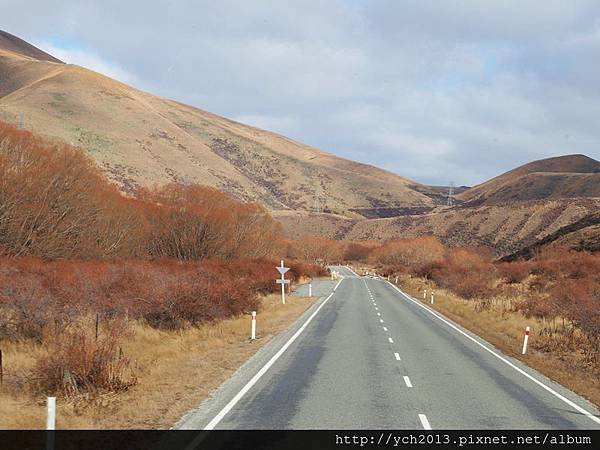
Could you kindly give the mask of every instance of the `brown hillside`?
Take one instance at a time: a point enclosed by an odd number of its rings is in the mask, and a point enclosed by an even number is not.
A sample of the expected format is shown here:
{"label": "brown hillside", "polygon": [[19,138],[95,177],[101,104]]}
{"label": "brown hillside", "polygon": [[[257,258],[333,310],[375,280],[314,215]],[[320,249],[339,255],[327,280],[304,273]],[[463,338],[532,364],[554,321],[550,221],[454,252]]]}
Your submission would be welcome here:
{"label": "brown hillside", "polygon": [[566,247],[580,251],[600,251],[600,213],[595,213],[584,217],[577,221],[563,227],[515,253],[505,256],[502,260],[509,261],[513,261],[519,259],[528,259],[534,256],[539,251],[545,247],[552,246]]}
{"label": "brown hillside", "polygon": [[484,245],[494,248],[499,256],[510,254],[530,245],[562,228],[598,211],[600,207],[600,198],[591,199],[564,199],[522,202],[516,205],[496,205],[460,208],[436,208],[430,213],[392,218],[368,220],[354,220],[324,215],[307,214],[301,218],[284,213],[275,217],[283,226],[288,237],[297,238],[309,234],[321,233],[336,239],[361,240],[383,240],[399,238],[411,238],[426,235],[435,235],[448,245]]}
{"label": "brown hillside", "polygon": [[58,63],[62,63],[62,61],[19,38],[7,32],[0,30],[0,49],[14,53],[22,56],[26,56],[37,60]]}
{"label": "brown hillside", "polygon": [[465,191],[457,195],[457,199],[472,205],[491,205],[532,200],[583,197],[600,197],[600,162],[583,155],[568,155],[531,162],[505,173],[486,182]]}
{"label": "brown hillside", "polygon": [[346,160],[279,135],[235,122],[184,104],[151,95],[81,67],[35,60],[0,45],[0,117],[14,118],[23,115],[25,127],[44,135],[78,145],[92,156],[110,177],[126,191],[142,186],[172,182],[192,182],[213,186],[244,200],[258,201],[272,210],[313,210],[316,191],[321,195],[321,210],[358,217],[360,209],[433,206],[437,201],[428,195],[429,188],[375,167]]}

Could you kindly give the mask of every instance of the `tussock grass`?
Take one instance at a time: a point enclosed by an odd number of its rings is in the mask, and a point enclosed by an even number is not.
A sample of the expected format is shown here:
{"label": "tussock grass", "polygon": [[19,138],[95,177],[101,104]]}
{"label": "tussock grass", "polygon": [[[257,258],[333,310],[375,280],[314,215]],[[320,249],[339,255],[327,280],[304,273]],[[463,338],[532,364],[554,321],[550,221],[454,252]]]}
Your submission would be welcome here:
{"label": "tussock grass", "polygon": [[[59,429],[72,428],[169,428],[188,411],[198,405],[207,395],[235,372],[246,360],[275,335],[287,327],[314,302],[316,298],[288,297],[285,306],[281,305],[280,297],[276,294],[263,297],[257,321],[257,341],[249,340],[250,326],[250,315],[244,315],[174,331],[155,329],[137,321],[129,321],[129,335],[122,343],[122,351],[131,361],[131,367],[137,378],[137,384],[124,391],[103,393],[88,392],[71,396],[59,396],[57,402],[57,425]],[[39,429],[45,426],[45,395],[31,388],[31,373],[46,352],[42,346],[31,341],[25,342],[0,341],[4,356],[4,383],[0,391],[0,428],[17,429]]]}

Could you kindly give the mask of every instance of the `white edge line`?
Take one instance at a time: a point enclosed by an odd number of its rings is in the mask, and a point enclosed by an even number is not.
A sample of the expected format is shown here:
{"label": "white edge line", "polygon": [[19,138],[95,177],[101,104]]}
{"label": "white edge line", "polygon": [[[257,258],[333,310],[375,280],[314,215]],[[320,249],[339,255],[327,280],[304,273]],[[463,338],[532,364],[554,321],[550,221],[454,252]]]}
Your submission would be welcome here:
{"label": "white edge line", "polygon": [[359,275],[348,266],[343,266],[351,272],[354,276],[359,277]]}
{"label": "white edge line", "polygon": [[213,430],[225,416],[237,403],[253,386],[281,356],[287,349],[298,337],[304,330],[321,309],[328,301],[332,297],[333,293],[331,293],[318,307],[305,322],[296,332],[280,349],[248,382],[212,420],[205,426],[204,430]]}
{"label": "white edge line", "polygon": [[409,377],[407,376],[403,376],[404,381],[407,387],[412,388],[413,386],[411,382]]}
{"label": "white edge line", "polygon": [[333,289],[334,293],[335,292],[337,288],[344,278],[343,275],[340,280],[338,282]]}
{"label": "white edge line", "polygon": [[536,378],[526,372],[505,358],[481,343],[438,314],[406,294],[389,281],[388,283],[407,299],[414,303],[436,317],[441,321],[473,342],[515,370],[547,391],[596,423],[600,424],[600,419],[588,411],[562,395]]}
{"label": "white edge line", "polygon": [[425,414],[420,414],[418,415],[422,425],[425,430],[430,430],[432,429],[430,424]]}

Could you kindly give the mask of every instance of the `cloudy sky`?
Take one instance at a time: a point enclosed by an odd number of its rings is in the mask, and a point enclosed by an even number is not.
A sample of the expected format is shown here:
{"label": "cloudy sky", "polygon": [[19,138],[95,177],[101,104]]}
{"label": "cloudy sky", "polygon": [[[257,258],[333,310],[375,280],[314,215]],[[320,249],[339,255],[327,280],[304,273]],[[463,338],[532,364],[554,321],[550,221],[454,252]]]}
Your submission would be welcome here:
{"label": "cloudy sky", "polygon": [[579,152],[600,160],[600,2],[593,0],[489,0],[390,0],[182,1],[47,0],[31,1],[0,0],[0,28],[27,40],[66,61],[94,69],[148,91],[187,103],[237,120],[280,133],[347,158],[374,164],[424,183],[472,185],[530,160]]}

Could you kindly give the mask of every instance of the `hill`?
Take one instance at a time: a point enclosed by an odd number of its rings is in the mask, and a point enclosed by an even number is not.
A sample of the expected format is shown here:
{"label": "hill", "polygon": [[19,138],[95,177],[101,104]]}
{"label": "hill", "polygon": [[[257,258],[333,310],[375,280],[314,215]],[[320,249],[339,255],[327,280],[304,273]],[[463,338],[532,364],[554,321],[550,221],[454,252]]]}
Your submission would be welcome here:
{"label": "hill", "polygon": [[19,38],[7,32],[0,30],[0,48],[7,52],[11,52],[17,55],[29,57],[36,60],[58,63],[62,63],[62,61]]}
{"label": "hill", "polygon": [[412,238],[427,235],[433,235],[439,238],[447,245],[473,246],[482,245],[493,248],[498,256],[505,256],[533,244],[559,230],[597,212],[600,208],[600,198],[539,200],[518,203],[514,205],[490,205],[474,207],[438,207],[427,213],[391,218],[364,220],[356,220],[328,215],[304,214],[300,218],[297,213],[282,213],[274,217],[283,225],[288,237],[299,238],[308,234],[324,234],[331,238],[354,240],[383,240],[401,238]]}
{"label": "hill", "polygon": [[600,197],[600,162],[583,155],[576,154],[545,159],[526,164],[496,177],[486,182],[466,190],[456,196],[458,200],[469,205],[493,205],[532,200],[584,197]]}
{"label": "hill", "polygon": [[502,260],[507,261],[514,261],[520,259],[529,259],[542,249],[549,246],[556,246],[567,247],[579,251],[583,250],[590,251],[600,251],[600,213],[593,213],[575,222],[565,226],[550,234],[530,245],[512,254],[503,257]]}
{"label": "hill", "polygon": [[0,41],[0,114],[14,121],[22,114],[26,127],[46,136],[79,146],[90,154],[110,178],[125,191],[132,192],[140,186],[161,185],[171,182],[192,182],[212,186],[232,194],[238,199],[259,202],[271,210],[312,210],[319,195],[321,210],[357,218],[362,217],[361,211],[382,208],[430,207],[438,202],[438,195],[428,187],[378,168],[344,159],[277,134],[251,127],[181,103],[155,96],[79,66],[59,63],[56,59],[15,38],[7,37]]}

